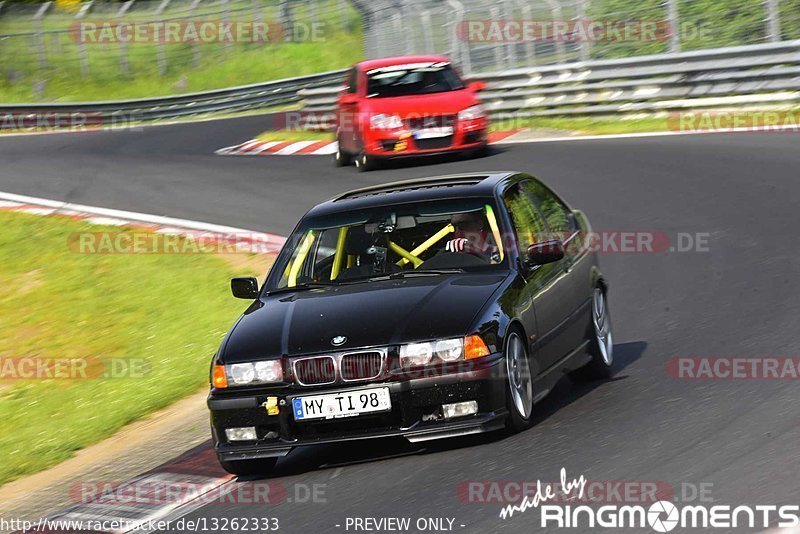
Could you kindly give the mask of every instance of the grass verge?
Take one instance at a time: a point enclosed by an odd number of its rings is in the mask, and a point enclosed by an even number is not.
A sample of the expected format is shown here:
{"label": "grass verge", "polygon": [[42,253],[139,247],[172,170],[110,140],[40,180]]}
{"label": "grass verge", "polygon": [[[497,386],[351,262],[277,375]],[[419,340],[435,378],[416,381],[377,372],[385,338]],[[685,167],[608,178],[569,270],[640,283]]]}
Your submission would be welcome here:
{"label": "grass verge", "polygon": [[[69,249],[67,240],[77,232],[142,232],[94,225],[65,218],[0,212],[0,309],[0,361],[4,380],[0,380],[0,449],[5,453],[0,468],[0,484],[51,466],[71,456],[76,451],[109,436],[119,428],[198,390],[207,382],[209,361],[228,327],[244,307],[229,295],[228,280],[232,274],[264,274],[269,260],[263,256],[199,254],[80,254]],[[88,378],[27,380],[7,379],[15,375],[9,359],[27,357],[39,359],[99,359],[106,370],[113,360],[118,368],[135,363],[142,372],[120,378]]]}

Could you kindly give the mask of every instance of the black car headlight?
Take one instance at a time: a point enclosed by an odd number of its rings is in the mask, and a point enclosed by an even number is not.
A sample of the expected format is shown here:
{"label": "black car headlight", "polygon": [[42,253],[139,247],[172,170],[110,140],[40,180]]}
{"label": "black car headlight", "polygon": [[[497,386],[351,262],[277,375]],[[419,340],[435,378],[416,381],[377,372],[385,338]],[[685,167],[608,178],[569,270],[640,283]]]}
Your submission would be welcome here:
{"label": "black car headlight", "polygon": [[423,366],[433,363],[446,363],[482,357],[489,355],[489,350],[482,338],[477,334],[463,338],[456,338],[408,344],[400,346],[400,358],[401,366],[405,368]]}
{"label": "black car headlight", "polygon": [[281,382],[283,381],[283,371],[280,359],[254,362],[229,364],[224,366],[228,385],[235,386],[266,384]]}

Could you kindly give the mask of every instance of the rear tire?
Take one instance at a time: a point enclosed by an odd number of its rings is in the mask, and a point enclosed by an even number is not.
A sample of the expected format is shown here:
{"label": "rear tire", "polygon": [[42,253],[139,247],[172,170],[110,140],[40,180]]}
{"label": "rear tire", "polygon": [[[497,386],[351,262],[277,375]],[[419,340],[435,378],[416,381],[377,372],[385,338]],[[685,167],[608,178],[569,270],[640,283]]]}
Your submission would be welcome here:
{"label": "rear tire", "polygon": [[277,462],[277,458],[264,458],[262,459],[227,461],[220,460],[221,467],[227,472],[236,475],[244,476],[253,475],[262,475],[269,474],[274,468]]}
{"label": "rear tire", "polygon": [[529,357],[524,338],[517,330],[511,330],[507,336],[505,351],[506,373],[506,408],[509,414],[506,423],[506,431],[512,434],[520,432],[532,426],[533,416],[533,379],[531,374]]}
{"label": "rear tire", "polygon": [[341,167],[350,166],[352,158],[349,153],[345,152],[341,149],[341,141],[337,135],[337,149],[334,155],[334,163],[336,167]]}
{"label": "rear tire", "polygon": [[613,361],[613,340],[611,324],[605,292],[600,286],[593,289],[591,318],[588,330],[588,352],[591,357],[591,361],[583,367],[569,373],[570,378],[579,381],[585,381],[607,379],[612,375]]}

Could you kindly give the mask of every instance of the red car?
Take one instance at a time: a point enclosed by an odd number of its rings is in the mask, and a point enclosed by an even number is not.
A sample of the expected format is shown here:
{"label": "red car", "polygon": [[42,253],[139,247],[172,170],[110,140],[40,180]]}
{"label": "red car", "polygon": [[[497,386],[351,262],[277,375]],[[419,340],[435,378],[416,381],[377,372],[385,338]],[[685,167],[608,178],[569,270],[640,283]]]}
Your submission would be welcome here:
{"label": "red car", "polygon": [[381,159],[424,155],[455,151],[483,153],[487,145],[488,115],[476,96],[486,86],[481,82],[464,83],[449,58],[442,56],[406,56],[363,61],[348,70],[344,91],[338,99],[336,114],[338,148],[335,157],[336,166],[343,166],[354,162],[358,170],[365,171],[374,168]]}

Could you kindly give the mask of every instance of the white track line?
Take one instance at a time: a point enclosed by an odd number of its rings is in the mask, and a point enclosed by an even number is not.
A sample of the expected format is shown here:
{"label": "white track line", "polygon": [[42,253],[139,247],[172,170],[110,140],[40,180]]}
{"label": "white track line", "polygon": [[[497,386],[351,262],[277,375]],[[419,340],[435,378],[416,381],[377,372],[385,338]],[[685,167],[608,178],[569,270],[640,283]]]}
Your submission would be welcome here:
{"label": "white track line", "polygon": [[295,142],[275,152],[275,155],[290,155],[295,153],[310,145],[314,144],[317,141],[301,141],[299,142]]}
{"label": "white track line", "polygon": [[337,150],[339,144],[335,141],[334,141],[311,152],[310,155],[327,155],[334,154]]}
{"label": "white track line", "polygon": [[76,204],[4,192],[0,192],[0,200],[43,206],[59,211],[68,210],[83,213],[87,213],[115,219],[123,219],[162,226],[173,226],[211,232],[223,233],[246,232],[252,233],[251,230],[203,222],[157,215]]}

